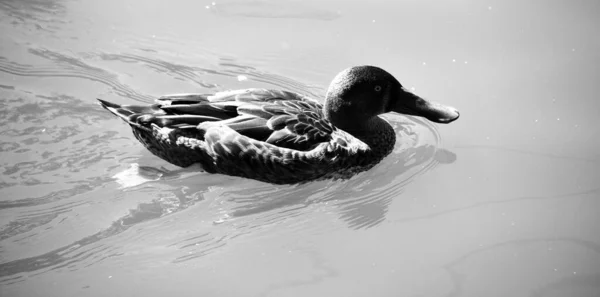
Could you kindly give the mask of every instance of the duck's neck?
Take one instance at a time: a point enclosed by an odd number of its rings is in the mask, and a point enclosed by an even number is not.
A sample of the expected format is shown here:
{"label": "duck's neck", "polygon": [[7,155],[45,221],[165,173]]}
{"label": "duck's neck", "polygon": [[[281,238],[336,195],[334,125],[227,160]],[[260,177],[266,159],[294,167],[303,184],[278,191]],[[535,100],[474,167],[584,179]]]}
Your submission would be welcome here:
{"label": "duck's neck", "polygon": [[339,127],[362,141],[370,147],[373,154],[382,158],[388,155],[393,149],[395,144],[396,136],[394,129],[388,122],[377,116],[375,116],[367,121],[363,121],[360,123],[355,123],[346,127]]}

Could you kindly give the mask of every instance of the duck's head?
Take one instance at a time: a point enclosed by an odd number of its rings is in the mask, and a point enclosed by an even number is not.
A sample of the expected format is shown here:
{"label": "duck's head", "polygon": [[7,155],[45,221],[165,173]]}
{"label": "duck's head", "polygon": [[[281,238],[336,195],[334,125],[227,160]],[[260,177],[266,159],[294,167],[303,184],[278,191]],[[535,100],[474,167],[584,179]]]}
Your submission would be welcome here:
{"label": "duck's head", "polygon": [[391,74],[380,68],[372,66],[355,66],[342,71],[332,81],[328,89],[325,101],[324,112],[327,119],[340,128],[351,130],[364,129],[363,125],[370,123],[373,118],[383,113],[392,112],[423,117],[431,121],[439,123],[449,123],[459,118],[459,112],[454,108],[425,100],[405,89]]}

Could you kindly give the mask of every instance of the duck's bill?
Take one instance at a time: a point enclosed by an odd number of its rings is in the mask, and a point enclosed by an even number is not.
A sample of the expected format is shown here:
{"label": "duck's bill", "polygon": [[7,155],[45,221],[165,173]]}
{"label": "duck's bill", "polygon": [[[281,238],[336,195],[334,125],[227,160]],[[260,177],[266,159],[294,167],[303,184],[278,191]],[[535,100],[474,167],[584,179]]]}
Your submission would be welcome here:
{"label": "duck's bill", "polygon": [[459,112],[455,108],[437,103],[428,101],[402,88],[401,93],[392,111],[399,113],[423,117],[431,121],[438,123],[449,123],[459,118]]}

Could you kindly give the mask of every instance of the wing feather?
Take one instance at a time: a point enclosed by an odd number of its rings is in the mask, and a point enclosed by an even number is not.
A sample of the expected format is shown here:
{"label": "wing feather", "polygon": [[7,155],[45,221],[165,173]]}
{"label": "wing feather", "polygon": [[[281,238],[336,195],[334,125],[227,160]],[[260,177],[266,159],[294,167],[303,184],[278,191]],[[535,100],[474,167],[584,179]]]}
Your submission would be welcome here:
{"label": "wing feather", "polygon": [[236,153],[244,153],[244,145],[248,142],[245,137],[272,144],[280,147],[304,151],[312,149],[321,143],[330,141],[334,128],[329,121],[324,118],[321,104],[312,99],[302,95],[286,91],[263,89],[246,89],[240,90],[219,92],[212,95],[200,94],[179,94],[163,96],[156,100],[156,104],[144,106],[120,106],[106,102],[103,106],[133,125],[146,129],[152,125],[173,129],[185,129],[190,132],[197,130],[196,137],[200,140],[205,140],[207,130],[216,126],[223,126],[232,129],[227,134],[235,132],[238,137],[229,138],[220,142],[214,142],[214,150],[221,154],[229,150]]}

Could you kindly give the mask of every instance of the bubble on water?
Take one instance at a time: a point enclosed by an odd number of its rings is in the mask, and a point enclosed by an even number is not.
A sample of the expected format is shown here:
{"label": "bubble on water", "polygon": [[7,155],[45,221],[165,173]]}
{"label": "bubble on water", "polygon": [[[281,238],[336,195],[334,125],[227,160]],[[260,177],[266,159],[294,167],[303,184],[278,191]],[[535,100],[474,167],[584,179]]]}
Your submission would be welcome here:
{"label": "bubble on water", "polygon": [[426,66],[426,62],[423,62],[422,65],[425,66]]}
{"label": "bubble on water", "polygon": [[224,214],[226,215],[222,215],[224,216],[214,221],[213,222],[214,225],[216,225],[224,223],[230,220],[231,220],[231,216],[228,214]]}
{"label": "bubble on water", "polygon": [[456,62],[456,59],[452,59],[452,62]]}
{"label": "bubble on water", "polygon": [[208,6],[205,6],[206,9],[210,9],[210,6],[206,5]]}
{"label": "bubble on water", "polygon": [[144,166],[144,169],[140,168],[139,164],[135,163],[130,164],[130,168],[116,174],[112,177],[120,186],[120,188],[128,188],[143,184],[148,182],[155,181],[159,180],[162,175],[162,173],[158,171],[154,171],[150,172]]}
{"label": "bubble on water", "polygon": [[490,6],[489,5],[488,10],[492,10],[492,7]]}

